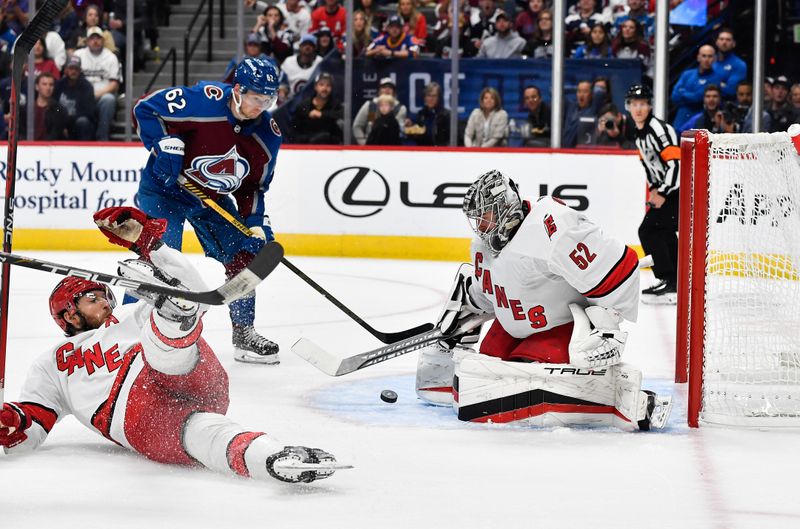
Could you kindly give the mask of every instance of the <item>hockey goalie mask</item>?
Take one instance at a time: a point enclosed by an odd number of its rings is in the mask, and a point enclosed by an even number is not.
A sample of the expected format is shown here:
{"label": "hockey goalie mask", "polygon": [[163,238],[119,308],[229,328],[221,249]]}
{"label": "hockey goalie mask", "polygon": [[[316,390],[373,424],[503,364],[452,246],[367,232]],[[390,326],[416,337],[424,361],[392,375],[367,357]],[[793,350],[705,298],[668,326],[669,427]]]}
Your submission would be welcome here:
{"label": "hockey goalie mask", "polygon": [[93,291],[103,291],[112,311],[116,305],[116,300],[113,293],[107,285],[97,282],[72,276],[68,276],[58,283],[52,292],[49,299],[49,306],[51,315],[56,323],[65,333],[69,333],[69,325],[63,317],[63,313],[73,311],[77,309],[77,300],[82,296]]}
{"label": "hockey goalie mask", "polygon": [[472,229],[480,239],[486,242],[492,254],[497,255],[509,241],[515,230],[524,218],[521,200],[515,183],[497,170],[493,170],[481,175],[470,187],[465,194],[463,209]]}

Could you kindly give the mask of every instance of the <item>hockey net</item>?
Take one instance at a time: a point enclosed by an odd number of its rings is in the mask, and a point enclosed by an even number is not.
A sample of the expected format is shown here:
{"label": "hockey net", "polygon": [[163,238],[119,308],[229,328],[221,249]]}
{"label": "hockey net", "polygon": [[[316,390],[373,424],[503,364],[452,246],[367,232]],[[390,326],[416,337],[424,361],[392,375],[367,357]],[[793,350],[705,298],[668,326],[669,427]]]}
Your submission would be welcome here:
{"label": "hockey net", "polygon": [[749,426],[800,426],[800,161],[789,134],[711,134],[706,131],[690,131],[682,136],[681,194],[676,382],[689,381],[689,425],[704,423]]}

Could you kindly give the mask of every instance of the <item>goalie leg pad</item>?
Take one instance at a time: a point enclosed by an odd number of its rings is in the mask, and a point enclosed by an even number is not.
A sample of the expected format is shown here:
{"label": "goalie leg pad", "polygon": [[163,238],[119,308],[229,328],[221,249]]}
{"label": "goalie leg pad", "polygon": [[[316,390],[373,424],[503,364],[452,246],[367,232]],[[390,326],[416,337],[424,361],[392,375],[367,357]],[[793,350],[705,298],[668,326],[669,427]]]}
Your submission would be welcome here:
{"label": "goalie leg pad", "polygon": [[416,392],[419,398],[429,404],[451,406],[452,402],[453,379],[455,364],[465,355],[476,354],[473,350],[460,347],[452,349],[445,344],[438,342],[420,350],[416,375]]}

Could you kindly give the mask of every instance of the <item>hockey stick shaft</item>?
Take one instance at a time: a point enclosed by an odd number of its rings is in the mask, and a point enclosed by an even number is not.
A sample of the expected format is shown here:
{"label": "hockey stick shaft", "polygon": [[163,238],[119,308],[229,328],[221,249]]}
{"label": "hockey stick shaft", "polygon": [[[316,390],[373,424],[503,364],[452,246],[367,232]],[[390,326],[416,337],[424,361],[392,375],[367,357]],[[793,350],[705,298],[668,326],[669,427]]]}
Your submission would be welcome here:
{"label": "hockey stick shaft", "polygon": [[[19,94],[22,82],[23,67],[36,41],[43,37],[61,11],[65,8],[69,0],[47,0],[39,10],[15,42],[12,52],[12,78],[10,100],[10,117],[8,127],[8,136],[5,197],[3,224],[3,238],[2,251],[8,253],[12,252],[13,223],[18,139],[18,116]],[[10,264],[4,261],[1,268],[2,277],[0,281],[0,403],[3,402],[5,383],[5,368],[7,349],[10,276]]]}
{"label": "hockey stick shaft", "polygon": [[[404,331],[385,333],[375,329],[302,271],[292,263],[284,257],[280,262],[302,280],[371,334],[385,344],[391,344],[399,341],[433,329],[433,324],[427,323]],[[196,183],[188,179],[181,180],[183,187],[227,221],[248,237],[254,235],[248,227],[232,214],[223,208],[206,194]]]}
{"label": "hockey stick shaft", "polygon": [[215,290],[199,292],[178,289],[167,286],[139,281],[114,275],[8,253],[0,252],[0,259],[3,263],[61,275],[78,277],[125,288],[140,292],[174,297],[205,304],[214,305],[228,304],[250,292],[278,265],[283,254],[283,249],[279,243],[272,241],[266,245],[244,270]]}

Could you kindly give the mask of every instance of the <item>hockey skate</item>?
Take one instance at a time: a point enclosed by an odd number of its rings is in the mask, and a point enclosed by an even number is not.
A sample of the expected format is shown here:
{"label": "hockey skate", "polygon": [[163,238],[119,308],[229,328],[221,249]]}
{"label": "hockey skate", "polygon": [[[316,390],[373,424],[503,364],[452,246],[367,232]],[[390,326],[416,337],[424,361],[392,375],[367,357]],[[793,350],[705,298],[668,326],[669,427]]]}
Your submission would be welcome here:
{"label": "hockey skate", "polygon": [[257,333],[253,326],[245,327],[233,325],[232,340],[234,348],[234,360],[246,363],[267,364],[279,364],[280,360],[278,355],[279,349],[278,345]]}
{"label": "hockey skate", "polygon": [[283,450],[268,457],[266,463],[268,473],[277,480],[290,483],[309,483],[313,481],[330,477],[337,470],[353,467],[349,465],[338,464],[334,456],[320,449],[300,446],[286,446]]}
{"label": "hockey skate", "polygon": [[673,280],[665,280],[663,279],[654,285],[642,291],[641,299],[644,304],[658,304],[663,305],[672,304],[676,304],[677,300],[677,291],[676,282]]}
{"label": "hockey skate", "polygon": [[672,408],[672,396],[661,396],[652,391],[644,390],[647,395],[647,405],[645,418],[638,422],[639,430],[644,431],[648,431],[652,429],[662,429],[666,424]]}

